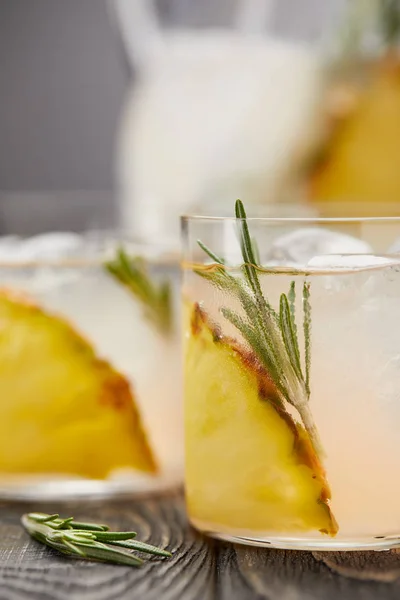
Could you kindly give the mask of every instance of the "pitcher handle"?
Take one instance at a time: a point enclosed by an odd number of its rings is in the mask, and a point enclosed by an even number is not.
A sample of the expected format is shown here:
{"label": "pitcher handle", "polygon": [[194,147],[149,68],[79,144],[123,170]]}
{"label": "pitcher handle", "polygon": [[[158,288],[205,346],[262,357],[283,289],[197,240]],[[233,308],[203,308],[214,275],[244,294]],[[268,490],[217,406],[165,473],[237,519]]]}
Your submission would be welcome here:
{"label": "pitcher handle", "polygon": [[121,37],[125,52],[132,70],[140,71],[147,67],[148,63],[153,60],[155,56],[160,55],[163,42],[163,37],[162,30],[160,25],[154,0],[109,0],[108,4],[110,12]]}

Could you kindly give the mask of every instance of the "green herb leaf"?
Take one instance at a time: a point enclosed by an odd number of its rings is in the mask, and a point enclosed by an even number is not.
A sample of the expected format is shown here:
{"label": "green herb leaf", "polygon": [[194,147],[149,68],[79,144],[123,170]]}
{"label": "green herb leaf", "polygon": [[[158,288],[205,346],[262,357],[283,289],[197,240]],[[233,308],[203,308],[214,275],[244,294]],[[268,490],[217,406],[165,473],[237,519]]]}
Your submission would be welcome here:
{"label": "green herb leaf", "polygon": [[244,278],[240,279],[229,272],[222,259],[218,257],[200,241],[199,246],[217,263],[207,271],[198,269],[194,271],[224,292],[239,300],[244,312],[245,317],[226,307],[221,307],[221,314],[237,329],[253,351],[274,382],[282,403],[287,402],[296,408],[303,423],[317,452],[323,453],[317,429],[308,406],[310,391],[310,373],[311,347],[310,341],[311,321],[310,292],[308,283],[304,283],[303,298],[305,353],[305,378],[302,371],[295,315],[295,281],[292,282],[288,294],[281,294],[280,299],[279,314],[272,306],[262,290],[258,276],[259,262],[259,254],[256,242],[250,235],[245,209],[241,200],[236,200],[235,212],[238,223],[238,232],[243,261],[242,270]]}
{"label": "green herb leaf", "polygon": [[297,339],[297,328],[295,316],[295,304],[296,300],[295,281],[291,281],[290,288],[287,297],[289,304],[290,311],[292,322],[293,329],[296,336],[296,341]]}
{"label": "green herb leaf", "polygon": [[303,326],[305,346],[305,383],[306,391],[309,398],[310,395],[310,377],[311,355],[311,315],[310,292],[310,285],[308,282],[304,282],[303,289],[303,314],[304,312]]}
{"label": "green herb leaf", "polygon": [[76,521],[71,517],[60,519],[58,514],[48,515],[41,513],[30,513],[22,516],[21,521],[23,526],[34,539],[64,554],[86,559],[138,567],[143,564],[143,560],[134,554],[118,548],[124,548],[162,557],[168,557],[172,556],[170,552],[145,543],[134,540],[136,532],[110,532],[107,526],[100,524],[84,523]]}
{"label": "green herb leaf", "polygon": [[159,285],[152,281],[146,263],[142,257],[136,257],[130,258],[121,246],[118,250],[114,259],[105,263],[104,267],[119,283],[123,284],[142,306],[144,315],[153,326],[164,335],[169,335],[172,330],[172,303],[171,288],[169,282],[164,282]]}
{"label": "green herb leaf", "polygon": [[170,557],[172,556],[170,552],[161,549],[146,543],[135,540],[133,541],[109,541],[110,544],[135,550],[144,553],[159,556],[166,557]]}
{"label": "green herb leaf", "polygon": [[215,263],[223,265],[224,264],[224,260],[211,251],[208,247],[199,240],[197,240],[197,242],[199,246],[211,259],[215,261]]}
{"label": "green herb leaf", "polygon": [[81,522],[73,520],[74,521],[70,522],[70,526],[75,529],[93,531],[108,531],[109,529],[107,525],[100,524],[86,523]]}
{"label": "green herb leaf", "polygon": [[116,541],[127,540],[132,539],[136,537],[136,532],[123,532],[101,531],[97,531],[96,534],[96,539],[105,542],[112,541]]}
{"label": "green herb leaf", "polygon": [[298,345],[289,305],[288,299],[285,294],[281,294],[280,299],[280,323],[282,335],[291,364],[299,380],[303,382],[303,376],[301,371],[300,356]]}

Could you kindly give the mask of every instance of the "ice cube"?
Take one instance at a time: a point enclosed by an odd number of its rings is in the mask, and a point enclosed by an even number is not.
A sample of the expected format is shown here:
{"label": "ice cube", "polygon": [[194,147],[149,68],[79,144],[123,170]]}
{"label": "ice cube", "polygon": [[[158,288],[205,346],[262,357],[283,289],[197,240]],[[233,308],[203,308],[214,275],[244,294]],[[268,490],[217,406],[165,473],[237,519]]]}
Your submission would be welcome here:
{"label": "ice cube", "polygon": [[333,254],[368,254],[372,252],[371,246],[366,242],[349,235],[322,228],[314,227],[295,230],[276,239],[273,243],[267,258],[267,262],[278,262],[283,265],[306,265],[313,257],[322,255]]}
{"label": "ice cube", "polygon": [[70,256],[75,253],[82,244],[83,240],[81,236],[75,233],[69,232],[48,232],[50,233],[41,234],[27,239],[22,242],[20,246],[19,256],[20,260],[56,260],[61,258]]}
{"label": "ice cube", "polygon": [[74,281],[80,274],[79,269],[61,265],[62,259],[74,257],[85,258],[87,253],[85,239],[78,234],[67,232],[52,232],[24,239],[14,236],[7,236],[0,239],[0,269],[2,285],[33,294],[45,293],[51,289]]}
{"label": "ice cube", "polygon": [[22,238],[14,235],[6,236],[0,238],[0,261],[14,261],[18,263],[29,261],[52,260],[56,261],[61,258],[76,255],[79,251],[82,256],[81,246],[85,240],[79,235],[69,232],[51,232],[27,238]]}
{"label": "ice cube", "polygon": [[390,254],[400,253],[400,238],[397,238],[394,243],[389,247],[388,252]]}
{"label": "ice cube", "polygon": [[364,299],[362,303],[366,310],[375,310],[377,299],[376,289],[382,285],[381,278],[393,268],[399,268],[400,264],[400,259],[387,256],[380,256],[372,254],[328,254],[313,257],[307,264],[307,269],[321,274],[325,272],[321,277],[321,281],[325,289],[331,292],[342,292],[346,290],[351,290],[354,286],[354,279],[351,275],[357,273],[357,289],[362,292]]}

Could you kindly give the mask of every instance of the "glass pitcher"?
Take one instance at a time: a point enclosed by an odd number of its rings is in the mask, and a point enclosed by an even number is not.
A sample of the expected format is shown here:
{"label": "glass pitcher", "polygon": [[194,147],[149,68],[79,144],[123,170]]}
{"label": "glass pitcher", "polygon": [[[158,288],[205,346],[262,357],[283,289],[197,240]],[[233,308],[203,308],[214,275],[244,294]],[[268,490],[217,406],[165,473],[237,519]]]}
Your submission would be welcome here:
{"label": "glass pitcher", "polygon": [[196,3],[192,0],[116,0],[112,5],[113,13],[124,43],[125,52],[136,78],[126,97],[117,137],[116,168],[121,222],[135,233],[146,237],[161,236],[177,242],[179,213],[227,214],[226,208],[236,196],[246,199],[249,215],[261,213],[273,204],[312,207],[324,216],[355,216],[371,212],[374,216],[400,214],[400,190],[398,158],[400,86],[397,49],[399,4],[397,0],[330,0],[322,3],[317,0],[304,0],[301,4],[283,0],[243,0]]}
{"label": "glass pitcher", "polygon": [[323,82],[319,48],[322,34],[333,27],[342,2],[303,1],[301,7],[294,2],[263,0],[209,1],[198,3],[191,1],[118,0],[112,3],[113,14],[123,41],[126,55],[135,75],[132,87],[127,94],[117,137],[116,172],[119,194],[120,219],[125,227],[146,237],[161,236],[178,243],[179,213],[213,213],[217,197],[219,214],[236,197],[246,198],[249,211],[280,201],[299,202],[303,186],[299,178],[301,165],[314,142],[320,110],[321,87]]}

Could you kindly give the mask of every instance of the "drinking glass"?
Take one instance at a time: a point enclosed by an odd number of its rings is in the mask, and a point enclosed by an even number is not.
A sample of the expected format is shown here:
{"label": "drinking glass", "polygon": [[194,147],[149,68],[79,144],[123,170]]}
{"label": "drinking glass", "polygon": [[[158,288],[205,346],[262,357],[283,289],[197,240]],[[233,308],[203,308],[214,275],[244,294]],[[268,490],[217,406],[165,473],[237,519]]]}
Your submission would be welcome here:
{"label": "drinking glass", "polygon": [[400,380],[400,218],[329,219],[246,218],[242,203],[236,202],[236,218],[183,217],[184,271],[183,289],[184,331],[186,494],[189,519],[196,528],[214,537],[248,544],[282,548],[341,550],[387,549],[400,544],[400,517],[397,504],[399,485],[394,474],[399,470]]}
{"label": "drinking glass", "polygon": [[152,492],[178,485],[182,482],[181,410],[179,337],[177,333],[179,272],[177,255],[166,247],[143,243],[116,232],[91,232],[83,234],[54,232],[27,238],[9,236],[0,240],[0,496],[8,498],[64,498],[70,496]]}

